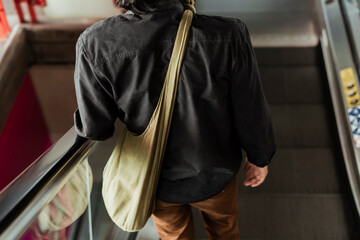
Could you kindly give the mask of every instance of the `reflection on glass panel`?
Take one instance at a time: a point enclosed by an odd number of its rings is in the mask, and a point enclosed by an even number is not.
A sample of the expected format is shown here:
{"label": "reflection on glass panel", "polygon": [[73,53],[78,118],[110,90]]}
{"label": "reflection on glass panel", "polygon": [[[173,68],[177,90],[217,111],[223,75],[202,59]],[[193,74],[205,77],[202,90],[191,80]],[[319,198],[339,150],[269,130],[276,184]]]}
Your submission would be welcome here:
{"label": "reflection on glass panel", "polygon": [[[113,150],[118,137],[120,133],[121,126],[118,120],[116,127],[116,131],[113,137],[106,141],[99,142],[88,158],[90,164],[93,170],[93,174],[94,182],[91,194],[91,205],[92,209],[91,213],[92,219],[93,240],[99,240],[117,239],[126,240],[133,240],[137,239],[137,233],[131,233],[123,231],[113,223],[108,214],[103,201],[102,192],[102,180],[103,170]],[[79,224],[78,232],[72,231],[71,239],[90,240],[83,235],[89,236],[89,221],[87,218],[90,216],[85,214],[77,221]],[[82,223],[79,221],[83,219]]]}
{"label": "reflection on glass panel", "polygon": [[[102,199],[102,176],[104,167],[110,156],[120,132],[120,127],[118,122],[114,137],[106,141],[98,142],[86,161],[78,165],[77,169],[69,180],[59,192],[49,205],[44,208],[35,221],[20,240],[97,240],[120,239],[125,240],[159,239],[151,220],[140,233],[132,233],[123,231],[113,223],[108,214]],[[156,237],[151,238],[152,234]]]}
{"label": "reflection on glass panel", "polygon": [[[43,240],[47,239],[56,240],[70,239],[72,232],[77,230],[73,225],[84,213],[89,203],[88,192],[91,191],[93,183],[93,177],[92,172],[87,160],[86,160],[77,166],[74,172],[66,183],[53,199],[42,211],[34,222],[20,240]],[[86,239],[90,239],[87,235]]]}

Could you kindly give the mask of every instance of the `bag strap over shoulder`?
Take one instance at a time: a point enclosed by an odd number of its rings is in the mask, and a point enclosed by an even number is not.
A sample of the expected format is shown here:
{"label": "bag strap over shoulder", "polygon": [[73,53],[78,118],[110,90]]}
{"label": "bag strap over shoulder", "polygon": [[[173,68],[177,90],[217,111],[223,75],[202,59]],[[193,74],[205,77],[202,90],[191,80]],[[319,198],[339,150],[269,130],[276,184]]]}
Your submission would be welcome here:
{"label": "bag strap over shoulder", "polygon": [[181,66],[185,53],[190,29],[195,8],[193,6],[194,0],[188,0],[185,6],[185,10],[181,19],[174,44],[170,61],[164,83],[159,100],[152,117],[145,131],[140,135],[135,135],[126,129],[121,134],[114,150],[108,162],[105,167],[103,175],[103,184],[102,193],[105,205],[110,217],[118,226],[127,231],[137,231],[144,226],[154,210],[157,186],[161,170],[162,160],[164,155],[172,118]]}
{"label": "bag strap over shoulder", "polygon": [[[164,116],[164,119],[160,122],[166,126],[166,132],[169,132],[172,115],[175,102],[179,76],[182,63],[185,53],[188,40],[189,32],[191,25],[193,17],[193,13],[196,12],[194,5],[195,1],[193,0],[187,0],[187,3],[184,5],[186,9],[183,14],[179,26],[173,49],[167,73],[164,84],[163,91],[160,97],[161,105],[164,114],[159,114]],[[168,134],[165,134],[164,144],[166,144]]]}
{"label": "bag strap over shoulder", "polygon": [[195,0],[186,0],[184,4],[183,4],[186,9],[190,10],[194,13],[196,13],[196,10],[194,6],[195,2]]}

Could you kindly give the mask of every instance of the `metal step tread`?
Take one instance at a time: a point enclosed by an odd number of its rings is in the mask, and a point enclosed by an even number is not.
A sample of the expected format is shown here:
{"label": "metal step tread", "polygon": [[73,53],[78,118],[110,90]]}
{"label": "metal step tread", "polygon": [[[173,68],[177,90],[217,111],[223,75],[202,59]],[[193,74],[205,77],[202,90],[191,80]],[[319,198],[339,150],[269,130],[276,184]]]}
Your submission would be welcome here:
{"label": "metal step tread", "polygon": [[[341,194],[238,194],[239,216],[240,239],[360,239],[360,229],[357,224],[358,220],[348,214],[350,210],[349,205],[350,198]],[[197,239],[205,238],[206,234],[201,221],[198,211],[194,210],[197,234]]]}
{"label": "metal step tread", "polygon": [[241,169],[238,177],[239,183],[239,193],[255,193],[278,194],[288,193],[295,194],[347,194],[351,191],[345,186],[349,185],[342,157],[335,149],[329,147],[317,148],[279,148],[276,153],[270,165],[268,166],[269,172],[265,181],[259,186],[255,188],[245,188],[242,184],[245,179],[245,171]]}
{"label": "metal step tread", "polygon": [[327,83],[320,68],[316,66],[292,66],[288,67],[280,66],[263,66],[259,68],[262,81],[263,88],[267,99],[270,104],[277,103],[299,104],[304,103],[324,103],[327,99]]}
{"label": "metal step tread", "polygon": [[273,48],[265,47],[255,47],[254,49],[257,60],[258,66],[287,66],[306,65],[310,66],[315,65],[322,61],[321,52],[319,46],[317,47],[271,47]]}
{"label": "metal step tread", "polygon": [[337,126],[333,126],[333,121],[327,108],[329,107],[322,104],[271,104],[270,106],[275,132],[275,136],[279,147],[328,147],[334,145],[334,130]]}

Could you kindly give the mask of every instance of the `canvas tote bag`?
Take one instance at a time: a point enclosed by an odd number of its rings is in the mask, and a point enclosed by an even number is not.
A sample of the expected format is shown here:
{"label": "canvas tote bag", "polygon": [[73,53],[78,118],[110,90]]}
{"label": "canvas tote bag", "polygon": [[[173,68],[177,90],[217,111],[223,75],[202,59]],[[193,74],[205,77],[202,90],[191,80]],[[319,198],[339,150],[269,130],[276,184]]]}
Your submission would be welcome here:
{"label": "canvas tote bag", "polygon": [[157,186],[171,121],[174,103],[175,103],[179,75],[182,61],[186,47],[188,35],[192,20],[195,11],[194,4],[195,0],[189,0],[188,4],[184,4],[186,9],[183,14],[177,34],[163,88],[157,105],[149,123],[145,131],[140,135],[136,135],[125,128],[122,132],[119,138],[115,148],[104,169],[103,178],[102,193],[105,205],[109,215],[115,224],[124,230],[130,232],[139,230],[144,226],[154,210]]}

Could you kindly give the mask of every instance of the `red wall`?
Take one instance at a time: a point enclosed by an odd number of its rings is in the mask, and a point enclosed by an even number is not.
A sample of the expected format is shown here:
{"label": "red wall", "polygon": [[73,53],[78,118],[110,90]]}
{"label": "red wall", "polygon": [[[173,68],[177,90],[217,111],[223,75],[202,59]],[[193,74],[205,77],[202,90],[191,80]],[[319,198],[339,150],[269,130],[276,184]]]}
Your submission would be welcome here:
{"label": "red wall", "polygon": [[27,73],[17,96],[7,120],[0,135],[0,191],[24,170],[35,160],[49,147],[51,146],[51,142],[46,125],[29,73]]}

